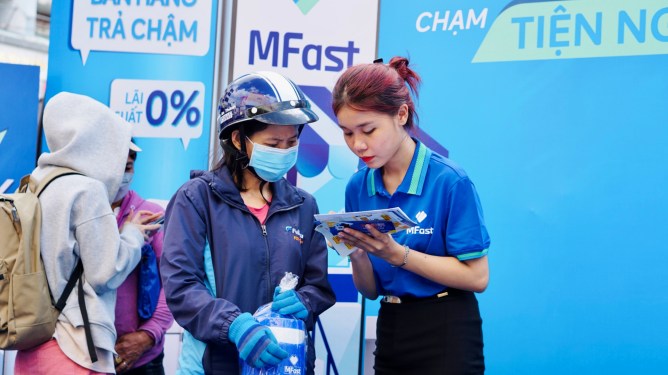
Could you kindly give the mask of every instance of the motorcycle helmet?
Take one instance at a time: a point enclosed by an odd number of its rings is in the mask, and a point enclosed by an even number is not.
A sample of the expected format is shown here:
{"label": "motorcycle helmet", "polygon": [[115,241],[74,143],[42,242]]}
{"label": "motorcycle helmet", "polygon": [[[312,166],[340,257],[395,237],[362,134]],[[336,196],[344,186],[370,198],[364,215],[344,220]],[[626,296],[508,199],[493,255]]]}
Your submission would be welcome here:
{"label": "motorcycle helmet", "polygon": [[229,138],[233,130],[246,121],[253,120],[275,125],[304,125],[318,120],[318,116],[310,108],[310,104],[299,87],[289,79],[278,73],[265,71],[260,71],[240,76],[228,85],[219,101],[218,110],[218,133],[219,139],[224,140]]}

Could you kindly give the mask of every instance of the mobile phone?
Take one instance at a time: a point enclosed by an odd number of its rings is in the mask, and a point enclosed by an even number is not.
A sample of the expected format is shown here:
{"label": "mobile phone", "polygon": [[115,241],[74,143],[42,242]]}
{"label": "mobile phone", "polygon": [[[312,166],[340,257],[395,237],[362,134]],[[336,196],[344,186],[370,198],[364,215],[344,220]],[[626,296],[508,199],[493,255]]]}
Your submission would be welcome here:
{"label": "mobile phone", "polygon": [[159,224],[163,224],[164,222],[164,215],[159,218],[151,222],[147,223],[147,225]]}
{"label": "mobile phone", "polygon": [[162,225],[164,222],[164,214],[163,216],[153,221],[146,224],[147,225],[159,224],[161,225],[159,228],[147,231],[146,233],[148,236],[152,236],[156,233],[162,229]]}

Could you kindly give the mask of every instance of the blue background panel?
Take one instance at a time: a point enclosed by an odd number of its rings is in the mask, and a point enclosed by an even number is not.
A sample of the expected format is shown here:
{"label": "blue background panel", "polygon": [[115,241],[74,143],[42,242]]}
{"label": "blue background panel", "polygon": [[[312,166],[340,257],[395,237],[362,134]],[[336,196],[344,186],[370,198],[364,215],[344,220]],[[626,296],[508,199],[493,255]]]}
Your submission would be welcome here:
{"label": "blue background panel", "polygon": [[328,276],[328,279],[335,293],[337,302],[357,302],[359,298],[358,292],[355,288],[352,278],[351,274],[334,274],[330,273]]}
{"label": "blue background panel", "polygon": [[6,193],[13,193],[18,187],[21,177],[31,172],[35,167],[37,143],[38,113],[39,101],[38,97],[39,85],[39,67],[0,63],[0,186],[4,185],[7,180],[15,180],[12,184],[7,186]]}
{"label": "blue background panel", "polygon": [[[387,61],[394,55],[405,55],[424,80],[419,100],[420,128],[450,151],[450,157],[469,173],[479,192],[492,242],[489,253],[491,276],[489,288],[479,296],[483,318],[487,374],[638,374],[663,373],[668,366],[668,323],[668,299],[662,297],[668,287],[668,279],[663,276],[668,254],[664,233],[668,227],[668,195],[664,191],[668,181],[668,132],[665,99],[668,82],[665,77],[668,56],[658,51],[650,55],[552,59],[474,63],[473,58],[507,2],[469,1],[426,1],[418,2],[382,2],[378,54]],[[466,16],[471,8],[478,14],[487,9],[485,25],[421,32],[416,29],[416,19],[425,12],[444,14],[449,9],[451,22],[458,9]],[[633,6],[626,2],[589,2],[606,15],[617,14],[621,6]],[[577,1],[556,1],[545,6],[575,9]],[[512,51],[498,50],[499,55],[507,56]],[[517,1],[513,6],[526,6]]]}

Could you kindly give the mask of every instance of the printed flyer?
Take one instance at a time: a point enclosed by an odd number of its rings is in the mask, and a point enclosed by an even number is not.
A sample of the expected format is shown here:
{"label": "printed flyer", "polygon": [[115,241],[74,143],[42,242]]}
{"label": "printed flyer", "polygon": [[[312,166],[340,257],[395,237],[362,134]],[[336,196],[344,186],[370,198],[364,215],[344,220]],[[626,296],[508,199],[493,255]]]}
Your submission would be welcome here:
{"label": "printed flyer", "polygon": [[314,215],[316,222],[316,230],[324,235],[330,246],[334,248],[340,256],[346,256],[353,252],[355,248],[344,243],[337,235],[346,228],[350,228],[368,234],[370,232],[364,227],[368,224],[372,225],[381,232],[392,234],[413,227],[417,225],[399,207],[389,208],[390,209],[362,211],[332,214],[318,214]]}

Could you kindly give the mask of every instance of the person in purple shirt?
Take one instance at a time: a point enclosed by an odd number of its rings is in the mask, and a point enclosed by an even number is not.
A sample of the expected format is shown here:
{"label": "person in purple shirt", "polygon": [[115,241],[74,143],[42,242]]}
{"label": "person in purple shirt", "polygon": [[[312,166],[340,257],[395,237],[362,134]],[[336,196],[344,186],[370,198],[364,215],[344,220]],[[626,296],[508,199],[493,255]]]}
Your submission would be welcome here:
{"label": "person in purple shirt", "polygon": [[[139,283],[139,265],[118,288],[115,312],[115,326],[117,333],[117,338],[115,349],[117,353],[116,361],[116,370],[117,374],[136,375],[165,375],[163,364],[165,334],[173,322],[173,318],[167,306],[164,291],[161,286],[157,306],[151,317],[145,320],[139,317],[137,302]],[[128,217],[132,217],[133,213],[142,210],[154,212],[165,212],[160,205],[142,199],[136,192],[129,189],[134,173],[134,164],[137,156],[136,152],[131,150],[128,156],[124,175],[121,185],[112,205],[120,229]],[[155,252],[158,262],[162,252],[163,234],[160,230],[147,238],[146,243],[150,244]]]}

